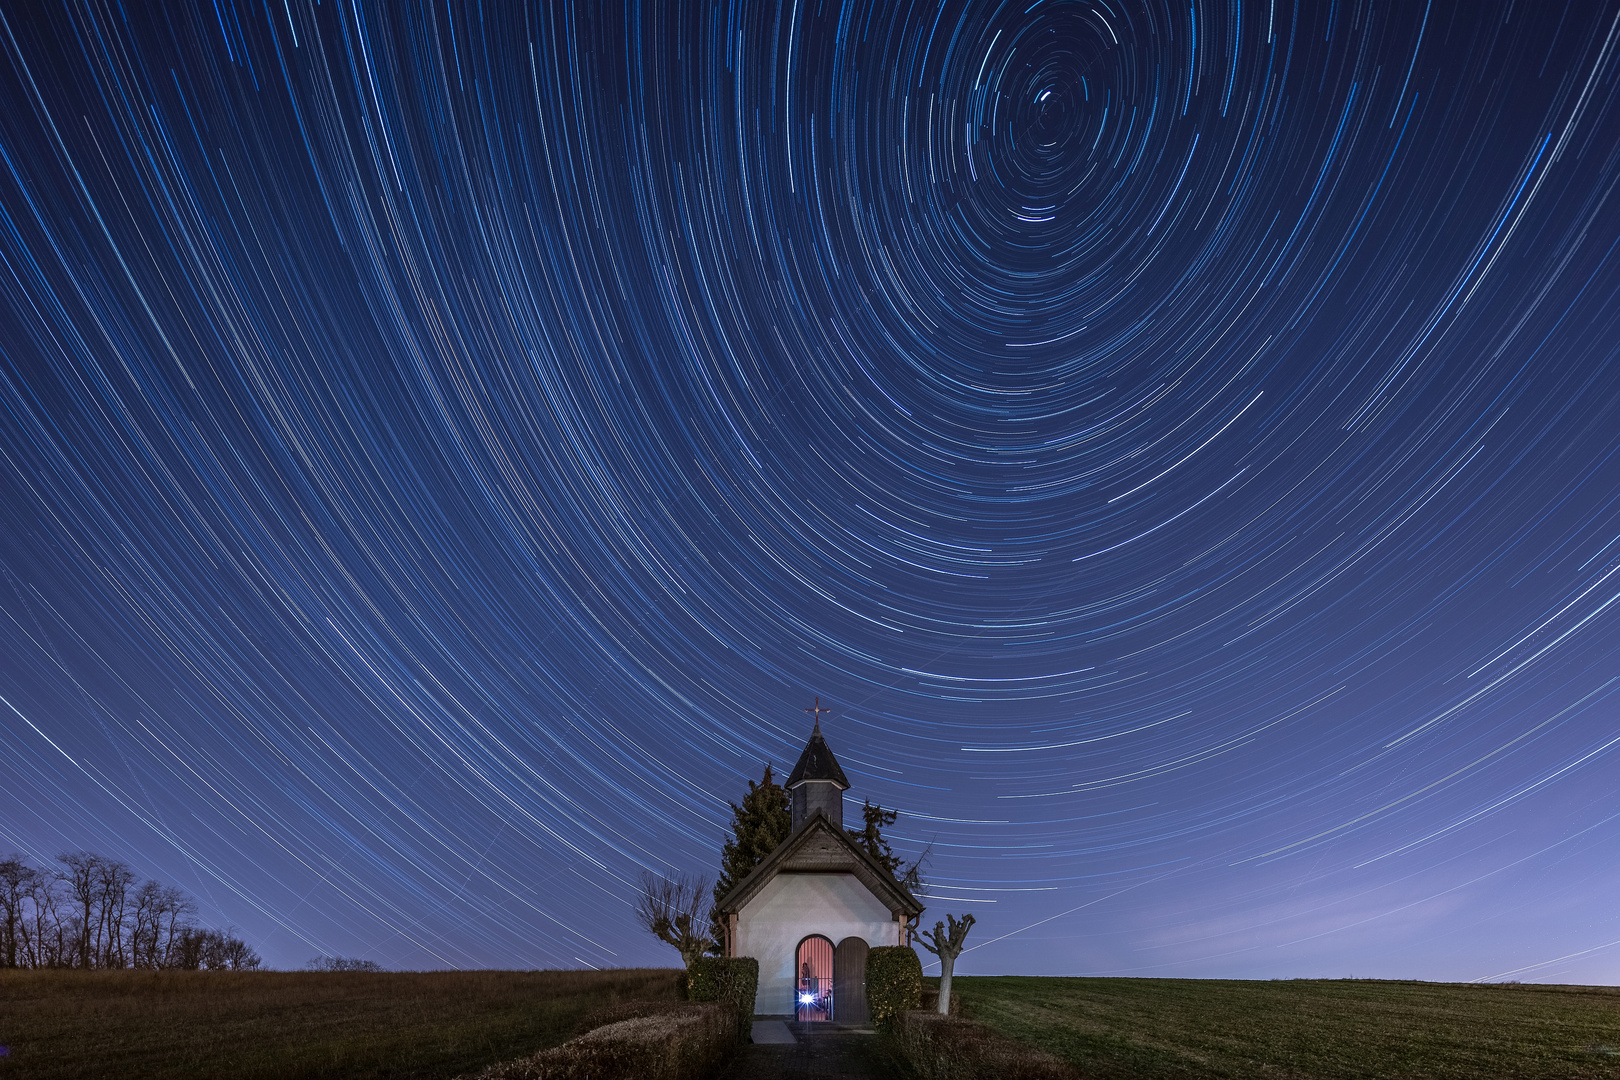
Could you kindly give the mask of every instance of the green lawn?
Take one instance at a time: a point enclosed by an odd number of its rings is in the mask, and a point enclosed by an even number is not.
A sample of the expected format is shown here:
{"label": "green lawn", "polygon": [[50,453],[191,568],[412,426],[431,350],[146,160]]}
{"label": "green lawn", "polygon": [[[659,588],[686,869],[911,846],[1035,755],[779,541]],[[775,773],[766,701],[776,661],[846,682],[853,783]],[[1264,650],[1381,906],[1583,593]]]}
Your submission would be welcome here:
{"label": "green lawn", "polygon": [[671,969],[543,972],[490,971],[410,973],[0,971],[0,1077],[6,1080],[53,1080],[116,1076],[118,1080],[230,1078],[271,1080],[448,1078],[564,1042],[585,1013],[625,999],[674,999],[677,973]]}
{"label": "green lawn", "polygon": [[1620,1078],[1620,988],[1544,985],[1460,984],[1364,980],[1245,981],[1050,977],[957,977],[964,1013],[1012,1037],[1068,1059],[1093,1080],[1200,1078],[1318,1078],[1336,1080],[1394,1078],[1554,1080],[1558,1078]]}

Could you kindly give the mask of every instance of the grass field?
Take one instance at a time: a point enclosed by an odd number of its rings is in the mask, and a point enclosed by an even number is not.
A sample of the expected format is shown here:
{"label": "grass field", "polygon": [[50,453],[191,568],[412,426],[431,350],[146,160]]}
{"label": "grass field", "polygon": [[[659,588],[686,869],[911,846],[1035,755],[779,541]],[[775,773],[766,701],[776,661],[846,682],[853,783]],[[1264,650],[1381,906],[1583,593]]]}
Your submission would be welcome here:
{"label": "grass field", "polygon": [[957,977],[965,1014],[1005,1034],[1070,1060],[1091,1080],[1177,1080],[1181,1078],[1270,1078],[1352,1080],[1379,1078],[1433,1078],[1437,1080],[1620,1078],[1620,988],[1540,985],[1462,984],[1360,980],[1247,981],[1014,977]]}
{"label": "grass field", "polygon": [[620,1000],[676,997],[675,970],[373,973],[118,971],[0,971],[0,1042],[9,1052],[0,1059],[0,1079],[49,1080],[116,1076],[121,1080],[217,1078],[311,1080],[315,1078],[447,1078],[566,1041],[581,1015]]}

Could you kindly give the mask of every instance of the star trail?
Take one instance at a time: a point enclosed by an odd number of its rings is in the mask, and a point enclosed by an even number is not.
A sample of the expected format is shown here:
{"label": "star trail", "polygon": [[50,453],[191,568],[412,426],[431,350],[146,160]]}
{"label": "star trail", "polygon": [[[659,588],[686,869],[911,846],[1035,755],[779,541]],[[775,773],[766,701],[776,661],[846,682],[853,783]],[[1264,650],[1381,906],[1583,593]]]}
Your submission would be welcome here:
{"label": "star trail", "polygon": [[958,972],[1620,981],[1620,699],[1620,5],[1281,0],[414,4],[328,0],[6,3],[0,27],[0,848],[38,862],[87,848],[183,886],[278,967],[342,953],[400,968],[674,965],[629,910],[642,870],[714,874],[730,810],[765,763],[792,766],[815,694],[834,707],[823,728],[860,797],[900,809],[896,848],[929,853],[928,921],[970,909],[979,923]]}

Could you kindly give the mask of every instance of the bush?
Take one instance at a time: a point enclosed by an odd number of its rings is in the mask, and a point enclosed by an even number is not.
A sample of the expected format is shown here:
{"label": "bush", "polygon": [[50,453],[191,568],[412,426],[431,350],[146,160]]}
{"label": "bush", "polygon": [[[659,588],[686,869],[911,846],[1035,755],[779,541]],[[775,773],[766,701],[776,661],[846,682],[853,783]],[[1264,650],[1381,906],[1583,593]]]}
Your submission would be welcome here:
{"label": "bush", "polygon": [[606,1026],[623,1021],[690,1010],[690,1004],[682,1000],[637,999],[615,1002],[582,1015],[571,1030],[576,1037]]}
{"label": "bush", "polygon": [[356,972],[377,973],[385,970],[380,964],[373,960],[338,956],[323,956],[312,958],[305,966],[305,970],[315,972]]}
{"label": "bush", "polygon": [[879,1031],[891,1032],[902,1013],[920,1007],[923,982],[921,963],[914,950],[908,946],[879,946],[869,950],[866,965],[866,986],[869,1015],[873,1024]]}
{"label": "bush", "polygon": [[725,1002],[735,1008],[739,1041],[749,1041],[759,977],[759,961],[751,957],[700,957],[687,970],[687,997],[692,1002]]}
{"label": "bush", "polygon": [[655,1014],[609,1023],[561,1045],[526,1058],[490,1067],[475,1075],[477,1080],[689,1080],[713,1069],[735,1047],[737,1027],[733,1007],[725,1002],[678,1005]]}
{"label": "bush", "polygon": [[901,1014],[893,1033],[900,1052],[920,1080],[1079,1080],[1078,1072],[1060,1059],[1005,1037],[981,1024],[934,1012],[910,1011]]}

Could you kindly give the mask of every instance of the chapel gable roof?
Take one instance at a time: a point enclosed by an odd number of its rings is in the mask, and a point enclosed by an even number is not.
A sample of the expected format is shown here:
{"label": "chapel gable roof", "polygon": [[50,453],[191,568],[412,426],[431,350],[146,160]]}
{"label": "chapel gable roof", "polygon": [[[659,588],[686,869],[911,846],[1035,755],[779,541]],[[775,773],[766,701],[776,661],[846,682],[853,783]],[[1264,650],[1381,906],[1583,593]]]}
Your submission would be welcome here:
{"label": "chapel gable roof", "polygon": [[783,786],[790,790],[801,783],[809,781],[834,781],[842,792],[851,786],[824,739],[818,721],[797,763]]}
{"label": "chapel gable roof", "polygon": [[851,873],[892,911],[899,910],[910,916],[920,915],[925,908],[890,872],[854,842],[844,830],[832,824],[820,810],[815,810],[808,819],[715,905],[717,911],[726,914],[739,911],[772,879],[779,873]]}

